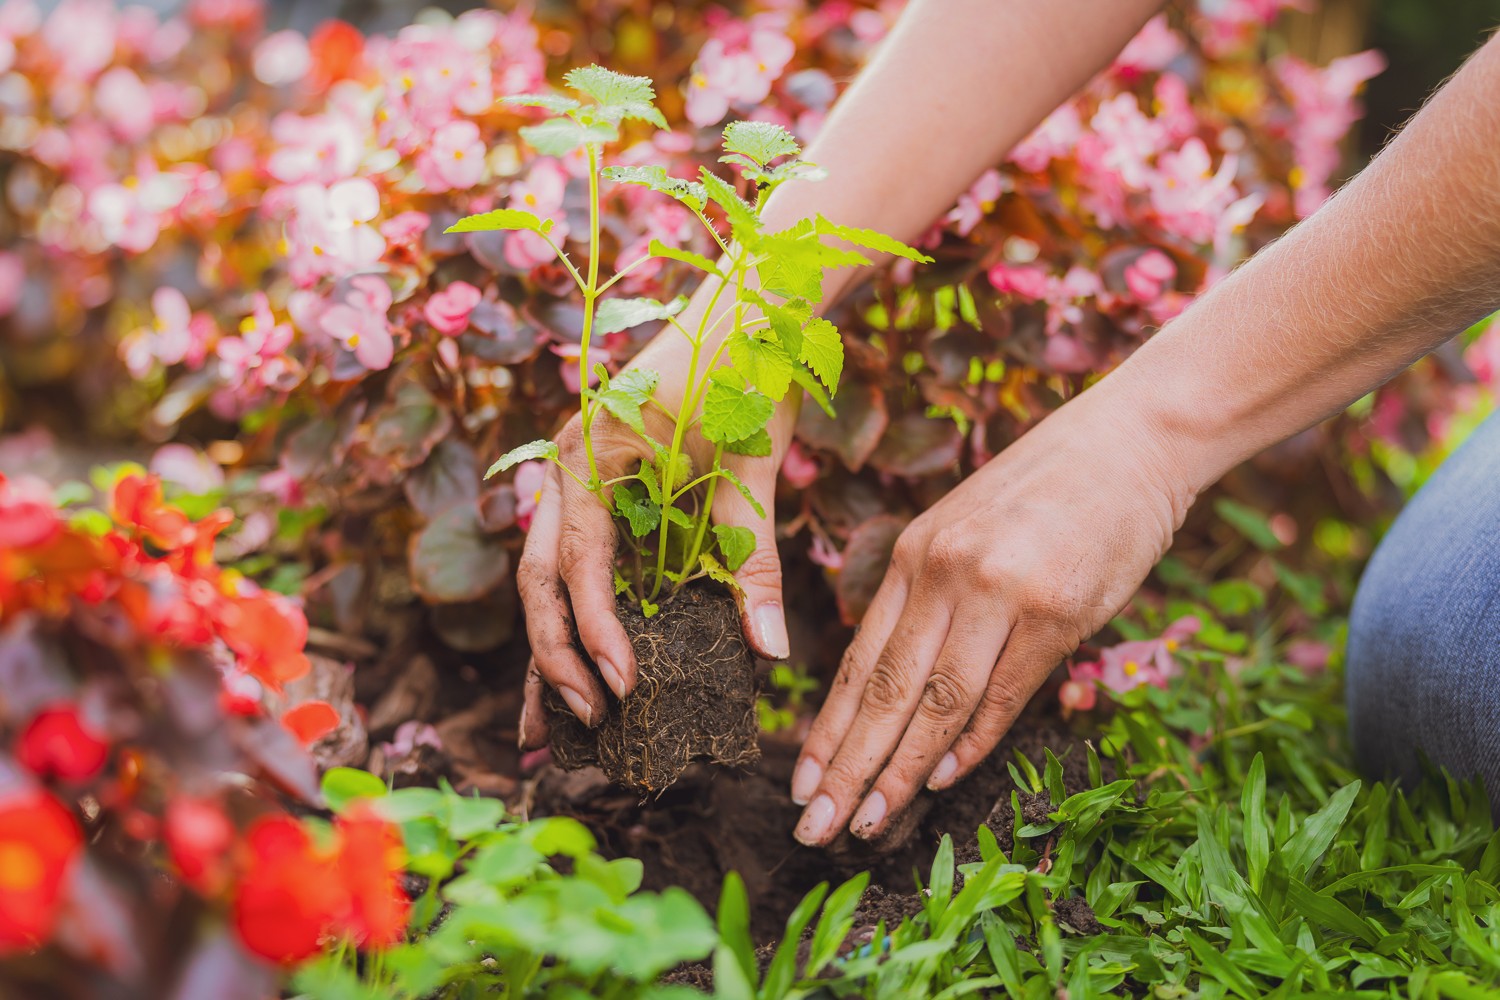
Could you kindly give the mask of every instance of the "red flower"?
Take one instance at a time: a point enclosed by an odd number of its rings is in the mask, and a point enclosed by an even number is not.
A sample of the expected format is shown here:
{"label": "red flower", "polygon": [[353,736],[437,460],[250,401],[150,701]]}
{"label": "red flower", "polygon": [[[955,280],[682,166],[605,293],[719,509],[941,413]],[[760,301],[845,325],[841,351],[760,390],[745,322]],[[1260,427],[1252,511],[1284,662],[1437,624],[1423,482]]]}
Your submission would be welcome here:
{"label": "red flower", "polygon": [[340,722],[340,714],[327,701],[308,701],[293,707],[281,716],[282,723],[303,745],[310,745],[335,730]]}
{"label": "red flower", "polygon": [[41,790],[28,790],[0,797],[0,953],[34,948],[50,937],[61,902],[62,888],[82,845],[82,832],[73,814],[53,796]]}
{"label": "red flower", "polygon": [[225,642],[238,656],[244,670],[275,690],[280,690],[282,684],[305,675],[311,667],[303,651],[308,633],[307,621],[302,612],[281,596],[263,591],[229,601],[221,611],[220,632]]}
{"label": "red flower", "polygon": [[165,843],[170,858],[185,883],[205,895],[211,895],[223,884],[227,873],[227,857],[234,838],[234,828],[220,805],[215,800],[184,797],[178,797],[169,804],[165,818]]}
{"label": "red flower", "polygon": [[39,711],[21,733],[16,746],[16,756],[19,762],[38,776],[76,783],[81,783],[93,777],[103,768],[109,754],[109,745],[83,720],[75,704],[65,702],[52,705]]}
{"label": "red flower", "polygon": [[312,66],[308,78],[309,85],[317,92],[321,92],[337,81],[357,76],[363,68],[364,37],[360,31],[349,23],[338,20],[329,20],[318,26],[308,40]]}
{"label": "red flower", "polygon": [[351,911],[345,924],[351,939],[363,946],[388,946],[401,940],[408,922],[410,904],[400,882],[405,857],[403,841],[398,829],[364,804],[359,804],[336,822],[342,841],[338,864],[341,878],[351,894]]}
{"label": "red flower", "polygon": [[192,523],[184,512],[165,503],[161,483],[157,478],[133,474],[122,477],[114,486],[110,500],[110,514],[116,523],[135,530],[157,545],[167,549],[175,549],[192,540]]}
{"label": "red flower", "polygon": [[349,910],[348,890],[335,877],[329,856],[319,850],[305,828],[291,817],[275,816],[258,819],[247,835],[245,845],[246,860],[232,905],[232,921],[245,947],[252,953],[283,965],[315,955],[325,932]]}

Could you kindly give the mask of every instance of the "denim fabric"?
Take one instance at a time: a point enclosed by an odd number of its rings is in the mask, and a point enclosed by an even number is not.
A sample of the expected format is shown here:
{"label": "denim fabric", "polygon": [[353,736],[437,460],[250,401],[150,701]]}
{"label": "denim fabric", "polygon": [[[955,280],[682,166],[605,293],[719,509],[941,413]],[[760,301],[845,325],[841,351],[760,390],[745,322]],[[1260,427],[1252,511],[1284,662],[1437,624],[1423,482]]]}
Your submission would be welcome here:
{"label": "denim fabric", "polygon": [[1459,777],[1483,776],[1493,807],[1500,807],[1500,416],[1489,417],[1408,504],[1378,548],[1361,582],[1351,614],[1346,695],[1355,752],[1361,767],[1378,777],[1415,778],[1419,773],[1418,750]]}

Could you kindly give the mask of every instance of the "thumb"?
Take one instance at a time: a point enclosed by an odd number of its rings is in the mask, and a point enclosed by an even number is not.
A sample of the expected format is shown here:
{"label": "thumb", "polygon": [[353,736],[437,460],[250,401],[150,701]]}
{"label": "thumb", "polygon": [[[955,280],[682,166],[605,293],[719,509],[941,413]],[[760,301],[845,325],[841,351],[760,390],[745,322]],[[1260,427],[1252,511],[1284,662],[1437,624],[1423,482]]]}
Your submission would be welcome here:
{"label": "thumb", "polygon": [[740,602],[744,635],[752,648],[761,658],[784,660],[791,654],[783,604],[781,566],[776,543],[773,504],[777,465],[769,458],[750,458],[725,464],[764,507],[763,517],[734,486],[723,482],[714,503],[713,520],[717,526],[747,530],[754,541],[754,547],[733,573],[741,591],[737,596]]}

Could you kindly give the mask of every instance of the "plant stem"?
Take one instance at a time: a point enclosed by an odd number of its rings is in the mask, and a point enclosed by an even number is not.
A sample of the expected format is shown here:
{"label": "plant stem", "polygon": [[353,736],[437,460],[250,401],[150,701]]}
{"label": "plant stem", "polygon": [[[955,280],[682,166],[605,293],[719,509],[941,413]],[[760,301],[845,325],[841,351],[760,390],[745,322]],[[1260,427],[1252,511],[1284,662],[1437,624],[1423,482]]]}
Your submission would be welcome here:
{"label": "plant stem", "polygon": [[706,491],[702,514],[698,519],[694,539],[684,564],[684,573],[690,572],[697,563],[709,522],[711,518],[715,492],[720,476],[716,474],[721,464],[724,447],[723,442],[716,444]]}
{"label": "plant stem", "polygon": [[580,375],[580,400],[583,443],[589,467],[589,481],[586,488],[602,497],[596,460],[591,441],[592,412],[589,403],[590,370],[588,358],[596,300],[599,293],[598,284],[600,228],[599,181],[599,158],[597,145],[588,144],[590,233],[588,277],[583,289],[584,301],[584,314],[579,357]]}

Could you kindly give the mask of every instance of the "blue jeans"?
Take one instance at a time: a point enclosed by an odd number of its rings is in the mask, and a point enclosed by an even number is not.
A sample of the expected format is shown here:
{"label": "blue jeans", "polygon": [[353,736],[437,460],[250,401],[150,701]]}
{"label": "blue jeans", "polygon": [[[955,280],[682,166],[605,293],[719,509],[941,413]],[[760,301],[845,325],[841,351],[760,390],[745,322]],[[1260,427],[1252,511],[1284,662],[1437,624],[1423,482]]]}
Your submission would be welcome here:
{"label": "blue jeans", "polygon": [[1348,650],[1347,697],[1354,749],[1360,766],[1375,776],[1411,780],[1419,775],[1418,751],[1459,778],[1483,776],[1493,807],[1500,807],[1500,416],[1489,417],[1408,504],[1377,549],[1363,577],[1352,609]]}

